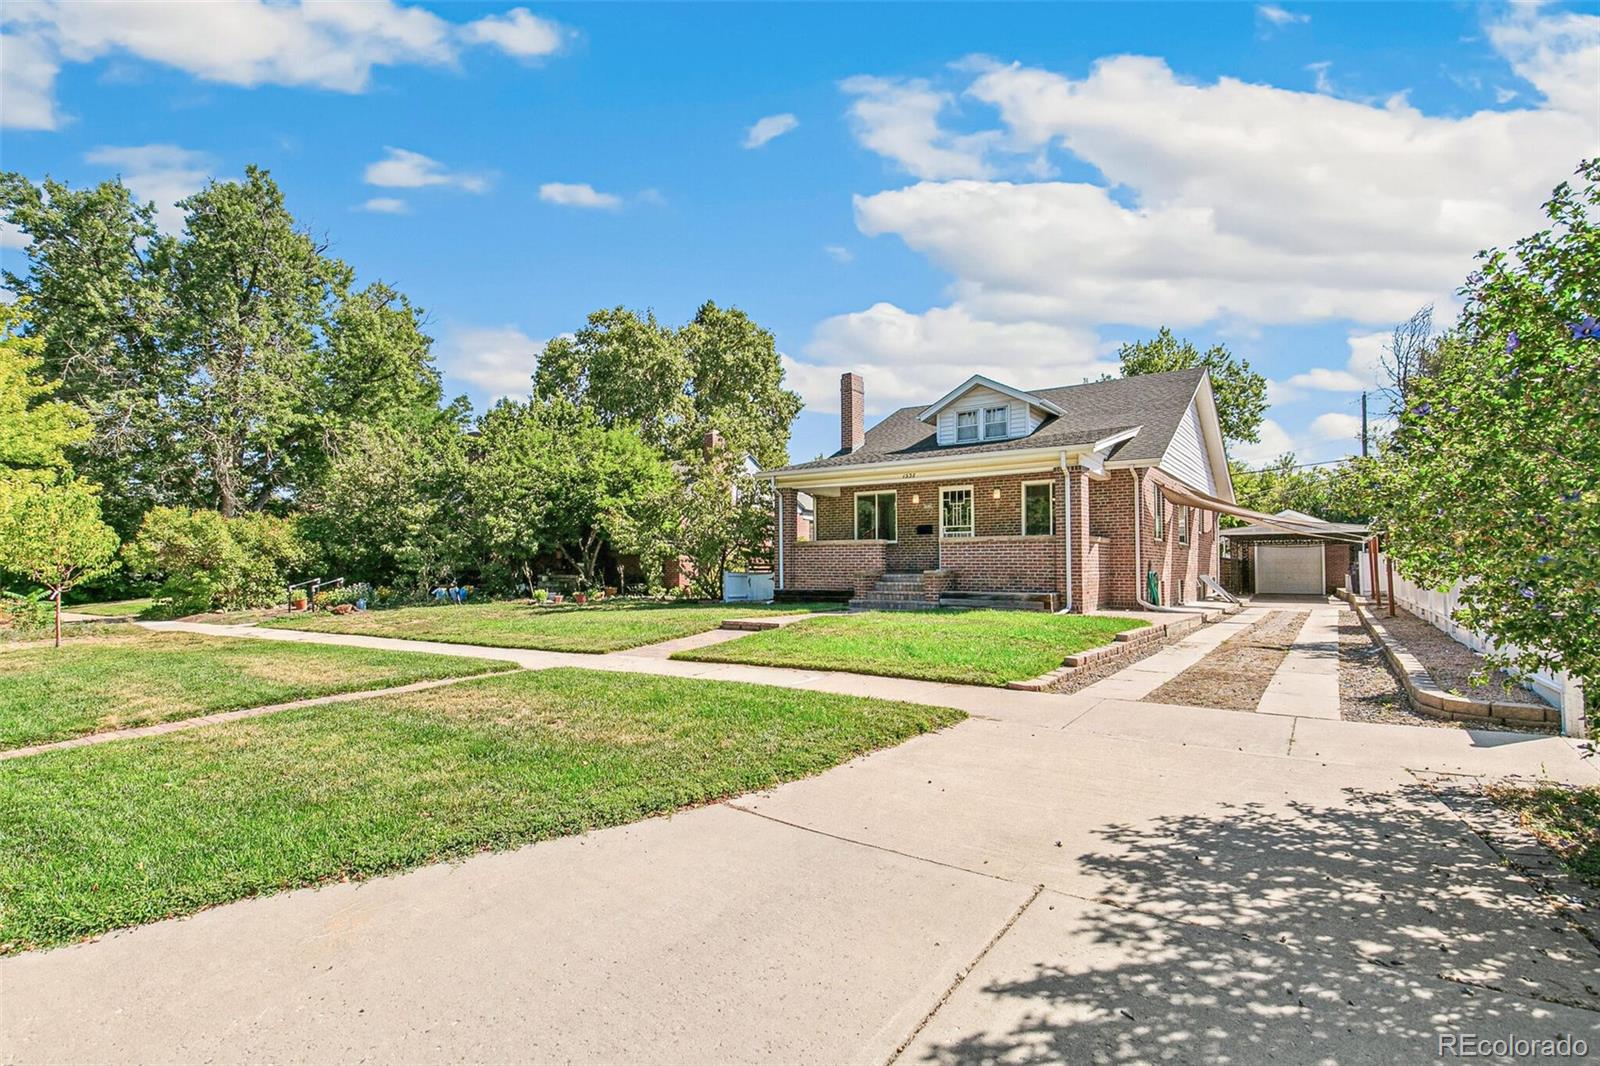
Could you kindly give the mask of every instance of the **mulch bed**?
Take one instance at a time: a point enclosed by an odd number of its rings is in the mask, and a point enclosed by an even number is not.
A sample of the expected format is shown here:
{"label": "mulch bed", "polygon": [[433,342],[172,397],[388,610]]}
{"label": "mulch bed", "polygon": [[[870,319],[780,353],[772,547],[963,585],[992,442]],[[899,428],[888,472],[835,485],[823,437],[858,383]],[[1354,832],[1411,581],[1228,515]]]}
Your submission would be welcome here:
{"label": "mulch bed", "polygon": [[1247,629],[1223,642],[1198,662],[1165,683],[1144,699],[1151,702],[1197,706],[1253,712],[1307,619],[1307,613],[1295,611],[1272,611]]}
{"label": "mulch bed", "polygon": [[1517,731],[1492,720],[1459,721],[1425,714],[1413,706],[1391,670],[1385,657],[1352,610],[1342,609],[1339,618],[1339,681],[1341,718],[1345,720],[1436,728]]}
{"label": "mulch bed", "polygon": [[1399,607],[1394,617],[1389,617],[1386,608],[1375,611],[1382,622],[1426,668],[1436,685],[1447,692],[1485,701],[1501,700],[1543,704],[1543,700],[1527,686],[1514,682],[1502,671],[1491,671],[1484,684],[1474,683],[1473,677],[1484,672],[1485,658],[1427,622]]}

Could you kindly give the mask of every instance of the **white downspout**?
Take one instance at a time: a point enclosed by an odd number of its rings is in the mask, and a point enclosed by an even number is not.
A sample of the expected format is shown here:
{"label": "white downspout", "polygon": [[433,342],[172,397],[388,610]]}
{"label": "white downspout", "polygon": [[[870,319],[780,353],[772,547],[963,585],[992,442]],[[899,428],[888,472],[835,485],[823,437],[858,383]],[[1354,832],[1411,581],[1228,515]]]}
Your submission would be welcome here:
{"label": "white downspout", "polygon": [[1067,453],[1061,452],[1059,458],[1060,466],[1063,473],[1064,543],[1064,565],[1066,601],[1059,614],[1071,613],[1073,609],[1074,595],[1072,560],[1072,493]]}
{"label": "white downspout", "polygon": [[1137,467],[1133,469],[1135,493],[1134,508],[1134,541],[1136,592],[1136,603],[1143,610],[1167,613],[1179,613],[1193,616],[1196,612],[1178,607],[1153,604],[1145,600],[1143,593],[1146,584],[1141,551],[1142,542],[1141,519],[1143,498],[1140,471]]}

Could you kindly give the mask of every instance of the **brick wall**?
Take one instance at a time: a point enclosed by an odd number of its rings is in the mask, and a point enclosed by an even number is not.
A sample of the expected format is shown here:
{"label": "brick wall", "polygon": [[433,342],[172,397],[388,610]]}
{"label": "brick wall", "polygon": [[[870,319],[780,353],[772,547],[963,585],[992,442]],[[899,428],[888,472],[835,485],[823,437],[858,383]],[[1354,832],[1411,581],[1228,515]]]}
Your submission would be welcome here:
{"label": "brick wall", "polygon": [[[1182,487],[1178,481],[1163,471],[1152,468],[1142,472],[1141,548],[1143,571],[1155,570],[1160,578],[1162,604],[1172,604],[1201,598],[1200,573],[1215,577],[1218,573],[1217,539],[1218,515],[1211,510],[1190,508],[1189,544],[1185,546],[1178,543],[1178,513],[1180,506],[1167,500],[1160,490],[1162,486]],[[1164,537],[1160,540],[1155,539],[1155,510],[1158,505],[1165,509]],[[1139,595],[1144,593],[1144,576],[1142,572],[1138,577]]]}
{"label": "brick wall", "polygon": [[881,541],[805,541],[785,548],[785,589],[828,591],[854,591],[859,577],[863,575],[880,576],[886,569],[885,554],[886,544]]}
{"label": "brick wall", "polygon": [[949,538],[943,542],[943,568],[956,574],[956,587],[965,590],[1045,592],[1064,593],[1065,556],[1063,542],[1059,537],[1017,536]]}
{"label": "brick wall", "polygon": [[1324,547],[1326,591],[1331,594],[1346,583],[1352,559],[1352,546],[1341,542],[1325,542]]}

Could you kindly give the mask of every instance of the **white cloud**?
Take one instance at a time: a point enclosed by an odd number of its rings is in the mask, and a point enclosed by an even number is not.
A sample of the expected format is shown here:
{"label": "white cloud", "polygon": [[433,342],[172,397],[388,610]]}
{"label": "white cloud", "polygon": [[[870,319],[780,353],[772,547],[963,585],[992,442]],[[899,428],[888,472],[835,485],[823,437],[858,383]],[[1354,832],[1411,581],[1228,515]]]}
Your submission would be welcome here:
{"label": "white cloud", "polygon": [[845,246],[834,244],[824,245],[824,252],[837,263],[848,263],[853,261],[854,257],[853,253]]}
{"label": "white cloud", "polygon": [[1276,27],[1294,24],[1301,24],[1310,22],[1310,14],[1292,12],[1273,4],[1259,4],[1254,8],[1257,19]]}
{"label": "white cloud", "polygon": [[439,365],[447,376],[491,395],[492,401],[507,396],[526,396],[531,390],[531,378],[546,342],[534,339],[514,326],[461,328],[448,331],[440,343]]}
{"label": "white cloud", "polygon": [[404,214],[409,213],[409,207],[405,200],[392,197],[374,197],[357,206],[357,210],[375,213],[396,214]]}
{"label": "white cloud", "polygon": [[29,242],[27,236],[20,228],[5,220],[0,220],[0,249],[21,250],[27,247]]}
{"label": "white cloud", "polygon": [[[944,305],[916,314],[885,304],[825,321],[790,372],[812,402],[831,410],[838,368],[867,372],[870,396],[885,404],[926,399],[929,381],[956,380],[981,366],[1002,380],[1068,384],[1099,356],[1093,338],[1102,330],[1202,327],[1244,335],[1272,326],[1341,322],[1351,325],[1346,365],[1314,368],[1272,383],[1274,401],[1345,395],[1377,386],[1377,355],[1390,327],[1426,303],[1444,304],[1486,244],[1505,245],[1540,226],[1540,205],[1579,159],[1600,150],[1590,54],[1600,47],[1600,18],[1519,12],[1490,31],[1510,67],[1542,89],[1544,103],[1450,115],[1427,115],[1398,93],[1383,101],[1349,99],[1227,78],[1203,82],[1180,75],[1158,57],[1105,57],[1080,76],[978,58],[951,67],[950,83],[860,76],[840,84],[852,98],[849,120],[859,142],[920,181],[854,199],[856,223],[863,235],[896,238],[950,276]],[[1032,158],[1044,169],[1059,151],[1092,180],[1027,180],[1015,163]],[[1271,422],[1260,445],[1242,447],[1240,456],[1262,461],[1297,445],[1290,430]],[[958,104],[984,108],[998,119],[978,124],[956,115]]]}
{"label": "white cloud", "polygon": [[54,129],[59,121],[54,102],[54,82],[60,66],[49,43],[35,33],[0,33],[0,127],[26,129]]}
{"label": "white cloud", "polygon": [[621,206],[622,201],[619,196],[598,191],[592,185],[585,183],[559,183],[554,182],[542,184],[539,189],[539,196],[542,201],[562,206],[590,209],[615,210]]}
{"label": "white cloud", "polygon": [[783,113],[763,117],[748,128],[742,145],[747,149],[759,148],[774,139],[796,128],[799,124],[797,117],[789,113]]}
{"label": "white cloud", "polygon": [[1259,441],[1255,443],[1232,443],[1229,447],[1230,458],[1238,460],[1250,466],[1261,466],[1271,462],[1284,454],[1297,451],[1293,438],[1274,419],[1264,419],[1259,431]]}
{"label": "white cloud", "polygon": [[928,400],[929,382],[954,382],[974,373],[987,373],[1024,389],[1070,384],[1116,370],[1116,362],[1104,360],[1094,331],[1036,323],[1001,324],[974,319],[963,310],[936,308],[918,315],[884,301],[860,312],[831,317],[818,325],[805,349],[806,363],[786,358],[790,386],[800,392],[811,410],[837,410],[839,373],[856,370],[866,378],[868,410],[880,413],[901,405]]}
{"label": "white cloud", "polygon": [[1551,106],[1594,116],[1600,94],[1600,15],[1576,13],[1544,13],[1537,4],[1513,4],[1505,18],[1488,26],[1490,42],[1509,62],[1516,73],[1539,90]]}
{"label": "white cloud", "polygon": [[558,23],[535,16],[525,8],[515,8],[503,15],[486,16],[466,25],[462,31],[463,38],[470,43],[494,45],[510,56],[526,59],[547,56],[558,51],[570,33]]}
{"label": "white cloud", "polygon": [[212,175],[212,160],[207,154],[168,144],[152,144],[140,146],[107,146],[94,149],[84,155],[86,162],[114,170],[135,197],[142,201],[153,201],[156,206],[156,223],[161,230],[170,234],[178,233],[184,226],[184,215],[175,203],[198,192]]}
{"label": "white cloud", "polygon": [[1352,448],[1358,447],[1361,421],[1358,415],[1335,412],[1327,412],[1315,418],[1310,427],[1312,434],[1321,441],[1347,440],[1352,442]]}
{"label": "white cloud", "polygon": [[890,79],[859,75],[840,82],[840,89],[855,98],[848,112],[858,140],[866,147],[896,162],[915,177],[932,180],[987,177],[993,172],[985,157],[1000,135],[994,131],[960,136],[942,129],[939,121],[941,113],[955,102],[952,96],[919,79]]}
{"label": "white cloud", "polygon": [[459,188],[472,193],[482,193],[488,189],[488,179],[482,175],[450,170],[438,161],[420,153],[404,149],[385,146],[385,157],[368,165],[363,173],[365,182],[375,186],[393,188],[414,188],[442,186]]}
{"label": "white cloud", "polygon": [[[29,128],[54,128],[58,123],[53,100],[53,76],[61,62],[84,63],[108,56],[127,56],[176,68],[204,80],[245,87],[271,84],[360,93],[368,87],[374,67],[409,64],[448,66],[457,63],[461,45],[487,45],[519,57],[548,54],[560,46],[563,29],[520,8],[463,24],[449,22],[425,9],[384,0],[308,0],[298,3],[263,0],[193,3],[176,0],[146,0],[136,3],[37,2],[9,4],[2,19],[8,31],[4,59],[5,124]],[[12,35],[25,44],[13,49]]]}
{"label": "white cloud", "polygon": [[[1551,107],[1434,118],[1397,99],[1378,105],[1228,79],[1202,85],[1180,78],[1160,59],[1122,56],[1101,60],[1081,79],[1017,65],[981,67],[964,95],[994,106],[1002,122],[988,140],[1011,151],[1064,149],[1103,175],[1103,182],[932,180],[855,199],[858,228],[868,236],[894,235],[952,275],[953,304],[991,321],[1112,322],[1146,327],[1240,321],[1258,326],[1348,319],[1369,324],[1391,324],[1455,288],[1484,244],[1508,242],[1538,226],[1539,206],[1578,158],[1600,145],[1596,115]],[[982,172],[982,158],[964,155],[961,165],[917,156],[918,148],[950,141],[935,129],[944,97],[922,85],[911,104],[882,91],[868,97],[882,110],[858,132],[863,143],[921,175]],[[883,140],[885,129],[920,129],[917,137]]]}

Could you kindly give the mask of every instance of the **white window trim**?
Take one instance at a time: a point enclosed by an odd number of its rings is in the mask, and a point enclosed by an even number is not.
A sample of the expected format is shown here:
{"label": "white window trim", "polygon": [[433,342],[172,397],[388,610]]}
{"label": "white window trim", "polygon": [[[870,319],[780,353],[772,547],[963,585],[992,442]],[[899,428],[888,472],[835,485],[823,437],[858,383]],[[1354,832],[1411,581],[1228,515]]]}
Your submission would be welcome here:
{"label": "white window trim", "polygon": [[[1009,421],[1009,405],[992,405],[981,408],[980,420],[982,437],[984,441],[1007,439],[1010,435]],[[999,423],[1002,431],[997,435],[991,436],[988,431],[990,425],[989,414],[995,411],[1001,412]]]}
{"label": "white window trim", "polygon": [[[886,538],[864,538],[874,540],[881,540],[891,543],[897,543],[898,516],[899,512],[898,501],[898,490],[876,490],[865,492],[857,492],[853,494],[852,504],[855,540],[862,540],[859,522],[860,514],[857,501],[863,497],[871,497],[878,498],[887,495],[895,498],[895,529],[890,531],[896,535]],[[875,518],[881,525],[881,507],[875,514]]]}
{"label": "white window trim", "polygon": [[[939,535],[941,539],[952,537],[956,539],[969,539],[975,536],[976,513],[975,515],[976,495],[972,485],[939,486]],[[969,496],[969,519],[971,526],[965,531],[952,534],[946,532],[944,500],[947,493],[965,491]]]}
{"label": "white window trim", "polygon": [[[954,443],[958,444],[969,443],[978,443],[982,441],[982,411],[978,408],[969,408],[965,409],[958,409],[954,414]],[[964,440],[961,436],[961,419],[962,415],[972,415],[974,419],[973,430],[975,435],[969,440]]]}
{"label": "white window trim", "polygon": [[1177,542],[1179,546],[1189,547],[1191,539],[1191,530],[1192,520],[1191,509],[1186,506],[1180,506],[1177,515]]}
{"label": "white window trim", "polygon": [[1159,486],[1157,486],[1153,509],[1152,534],[1152,540],[1164,543],[1166,530],[1165,509],[1165,500],[1161,494]]}
{"label": "white window trim", "polygon": [[[1025,480],[1021,484],[1021,491],[1019,532],[1025,536],[1054,536],[1054,522],[1055,500],[1054,490],[1056,482],[1052,479]],[[1050,490],[1050,504],[1049,511],[1050,527],[1044,534],[1028,534],[1027,529],[1027,490],[1030,486],[1047,485]]]}

